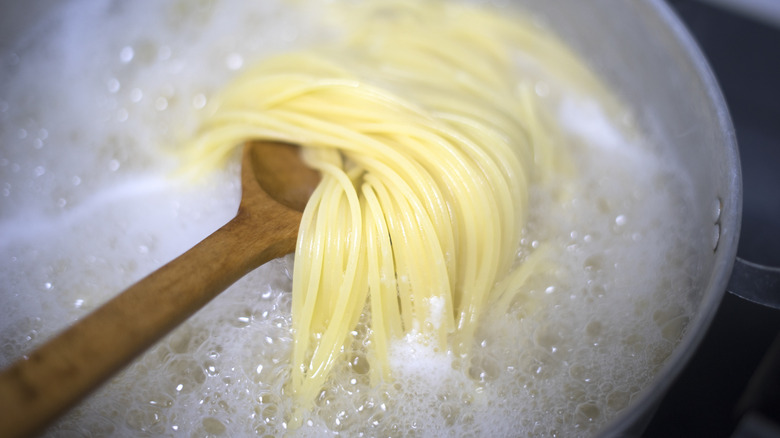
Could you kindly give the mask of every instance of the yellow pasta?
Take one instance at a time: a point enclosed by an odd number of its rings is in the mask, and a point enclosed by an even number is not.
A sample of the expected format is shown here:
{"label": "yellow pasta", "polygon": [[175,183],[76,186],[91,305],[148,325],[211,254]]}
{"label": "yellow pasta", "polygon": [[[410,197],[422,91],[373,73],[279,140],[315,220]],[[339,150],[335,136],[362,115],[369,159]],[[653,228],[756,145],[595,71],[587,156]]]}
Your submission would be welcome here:
{"label": "yellow pasta", "polygon": [[296,250],[292,304],[294,335],[291,386],[298,408],[306,411],[326,383],[327,377],[364,310],[370,312],[370,365],[375,379],[392,378],[387,356],[388,344],[407,336],[443,351],[468,354],[470,342],[481,316],[487,307],[507,308],[517,287],[540,262],[534,257],[526,267],[513,268],[526,212],[529,183],[552,171],[557,162],[555,146],[535,109],[535,94],[518,80],[515,58],[519,52],[541,51],[585,86],[593,86],[568,51],[526,31],[528,25],[475,6],[443,1],[368,1],[341,12],[348,34],[346,40],[330,46],[269,58],[230,84],[217,98],[217,109],[204,123],[191,148],[194,162],[213,167],[246,139],[257,138],[287,141],[302,145],[307,163],[321,171],[323,178],[304,211]]}

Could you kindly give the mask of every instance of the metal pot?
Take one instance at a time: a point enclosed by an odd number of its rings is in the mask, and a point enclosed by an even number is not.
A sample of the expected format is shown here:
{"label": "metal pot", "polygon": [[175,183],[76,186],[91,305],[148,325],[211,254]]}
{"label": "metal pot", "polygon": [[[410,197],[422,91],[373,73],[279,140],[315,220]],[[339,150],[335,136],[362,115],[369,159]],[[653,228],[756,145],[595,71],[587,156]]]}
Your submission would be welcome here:
{"label": "metal pot", "polygon": [[547,19],[548,24],[586,58],[620,97],[631,105],[641,124],[658,145],[665,149],[693,179],[699,205],[697,217],[692,218],[702,231],[711,235],[711,247],[702,249],[699,255],[700,287],[692,298],[699,302],[698,312],[689,324],[681,341],[655,378],[638,399],[601,431],[600,436],[638,436],[645,427],[665,393],[686,365],[707,331],[726,290],[749,300],[780,309],[780,269],[766,267],[736,258],[742,207],[742,180],[736,138],[726,104],[713,73],[692,37],[667,4],[659,0],[636,2],[614,2],[598,0],[593,2],[552,1],[528,6]]}
{"label": "metal pot", "polygon": [[[601,431],[601,436],[633,436],[641,433],[664,394],[683,369],[704,336],[727,289],[749,299],[780,308],[780,297],[770,297],[769,292],[780,285],[780,270],[755,265],[736,258],[742,207],[742,187],[740,165],[735,135],[725,102],[714,76],[691,36],[669,7],[662,0],[648,0],[631,2],[562,0],[528,1],[518,2],[546,23],[587,60],[624,102],[630,103],[639,123],[656,143],[690,175],[700,204],[696,216],[689,219],[699,224],[701,232],[711,236],[709,246],[699,251],[697,288],[691,298],[699,303],[699,311],[691,320],[681,341],[651,384],[639,398]],[[49,4],[48,0],[26,3],[12,3],[4,12],[0,27],[0,47],[21,29],[34,22],[37,12]]]}

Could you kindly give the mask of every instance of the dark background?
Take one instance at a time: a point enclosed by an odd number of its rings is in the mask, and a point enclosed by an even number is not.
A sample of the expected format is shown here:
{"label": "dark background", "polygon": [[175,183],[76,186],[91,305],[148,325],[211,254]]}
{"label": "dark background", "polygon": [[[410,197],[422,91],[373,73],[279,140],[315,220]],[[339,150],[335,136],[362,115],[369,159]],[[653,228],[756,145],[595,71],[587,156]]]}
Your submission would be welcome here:
{"label": "dark background", "polygon": [[[724,8],[702,1],[668,0],[696,39],[714,71],[728,104],[736,131],[743,171],[744,208],[738,256],[754,262],[780,267],[780,20],[770,15],[750,15],[737,8]],[[645,433],[645,438],[699,437],[780,438],[780,310],[765,308],[727,293],[708,334],[689,365],[668,393]],[[780,0],[768,0],[777,2],[776,7],[780,11]]]}

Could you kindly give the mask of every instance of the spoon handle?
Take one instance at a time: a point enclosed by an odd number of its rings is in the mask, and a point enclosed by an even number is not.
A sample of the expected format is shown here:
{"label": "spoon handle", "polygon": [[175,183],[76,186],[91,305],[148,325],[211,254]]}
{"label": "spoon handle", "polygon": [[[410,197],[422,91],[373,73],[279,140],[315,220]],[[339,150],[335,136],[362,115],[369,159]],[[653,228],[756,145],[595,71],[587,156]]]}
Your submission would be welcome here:
{"label": "spoon handle", "polygon": [[27,436],[38,432],[135,358],[206,304],[227,287],[258,266],[294,250],[300,213],[287,209],[281,210],[288,218],[279,218],[279,208],[251,214],[241,208],[235,218],[185,253],[129,288],[0,374],[0,430],[5,437]]}

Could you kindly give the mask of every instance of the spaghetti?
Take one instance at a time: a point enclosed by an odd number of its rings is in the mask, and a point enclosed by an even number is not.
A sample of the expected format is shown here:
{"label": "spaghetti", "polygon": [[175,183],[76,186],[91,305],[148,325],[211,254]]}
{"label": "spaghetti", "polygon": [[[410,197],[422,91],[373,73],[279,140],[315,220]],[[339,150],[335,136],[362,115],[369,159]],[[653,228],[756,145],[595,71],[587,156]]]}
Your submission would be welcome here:
{"label": "spaghetti", "polygon": [[536,110],[535,95],[528,86],[519,86],[515,58],[519,51],[542,51],[578,80],[589,80],[565,48],[531,38],[525,26],[481,8],[452,2],[370,1],[348,12],[353,27],[345,42],[328,47],[271,57],[230,84],[219,97],[216,110],[204,123],[193,144],[194,160],[208,167],[221,160],[246,139],[261,138],[302,144],[306,161],[323,175],[304,212],[296,250],[292,298],[294,337],[291,384],[299,408],[306,410],[319,393],[363,312],[370,313],[371,345],[369,354],[372,377],[382,380],[391,378],[386,350],[392,341],[407,336],[441,350],[467,354],[477,323],[488,306],[506,307],[511,299],[512,281],[523,282],[535,261],[524,270],[514,266],[531,182],[551,172],[558,160],[551,137]]}

